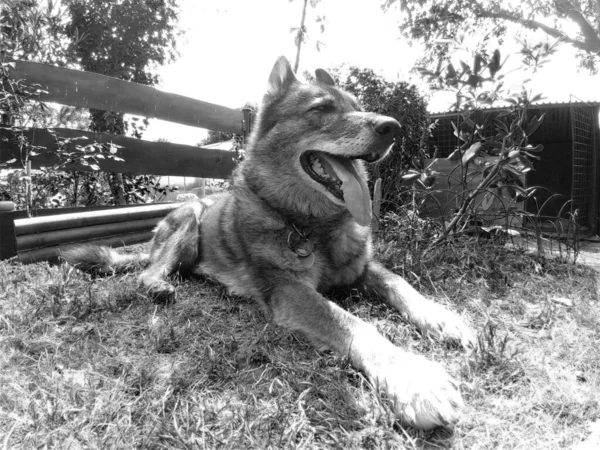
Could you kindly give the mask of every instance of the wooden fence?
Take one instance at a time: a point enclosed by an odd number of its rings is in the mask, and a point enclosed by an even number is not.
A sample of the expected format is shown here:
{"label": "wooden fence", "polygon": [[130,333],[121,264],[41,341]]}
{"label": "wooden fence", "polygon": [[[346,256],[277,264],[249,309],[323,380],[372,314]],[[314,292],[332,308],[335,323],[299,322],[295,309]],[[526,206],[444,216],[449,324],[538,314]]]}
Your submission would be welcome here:
{"label": "wooden fence", "polygon": [[[27,84],[37,84],[44,91],[38,100],[66,105],[126,113],[209,129],[234,133],[245,136],[249,133],[252,117],[250,110],[240,111],[174,94],[166,93],[153,88],[101,75],[28,62],[16,61],[10,75],[14,79],[22,79]],[[177,205],[173,203],[116,207],[37,210],[29,218],[24,211],[0,212],[0,260],[16,256],[24,263],[57,259],[62,249],[75,243],[92,242],[115,246],[142,242],[150,238],[152,229],[160,219]],[[101,171],[123,173],[182,176],[227,179],[236,165],[233,152],[162,142],[152,142],[104,133],[93,133],[60,128],[50,130],[30,128],[23,131],[32,146],[40,146],[39,154],[30,158],[32,168],[37,169],[58,163],[56,152],[58,145],[57,140],[85,136],[87,141],[67,141],[63,151],[71,152],[82,143],[115,144],[119,146],[116,156],[125,160],[101,159],[96,160]],[[24,163],[19,144],[10,128],[0,127],[0,163],[4,163],[6,168],[23,168]],[[65,170],[91,171],[92,167],[76,163],[65,166]]]}

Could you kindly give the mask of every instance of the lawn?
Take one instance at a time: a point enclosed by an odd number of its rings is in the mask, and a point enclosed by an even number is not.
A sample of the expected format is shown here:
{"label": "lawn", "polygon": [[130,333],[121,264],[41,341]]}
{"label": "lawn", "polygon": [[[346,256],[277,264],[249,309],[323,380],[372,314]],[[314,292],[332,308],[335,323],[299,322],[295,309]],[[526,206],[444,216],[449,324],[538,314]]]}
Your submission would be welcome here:
{"label": "lawn", "polygon": [[364,377],[344,359],[314,350],[303,338],[268,323],[258,307],[243,298],[230,296],[223,288],[209,280],[175,280],[178,291],[175,303],[153,304],[137,286],[135,274],[94,279],[68,267],[39,264],[23,266],[13,261],[0,262],[0,442],[5,449],[55,448],[59,449],[326,448],[350,449],[431,448],[480,449],[567,449],[589,437],[591,426],[600,419],[600,316],[594,276],[590,268],[473,238],[452,241],[417,260],[391,237],[378,244],[380,258],[426,294],[462,313],[477,329],[480,347],[471,355],[453,346],[426,339],[389,307],[352,296],[333,300],[374,325],[393,342],[441,362],[460,381],[467,407],[462,421],[452,430],[436,430],[426,433],[399,426],[383,398],[377,395]]}

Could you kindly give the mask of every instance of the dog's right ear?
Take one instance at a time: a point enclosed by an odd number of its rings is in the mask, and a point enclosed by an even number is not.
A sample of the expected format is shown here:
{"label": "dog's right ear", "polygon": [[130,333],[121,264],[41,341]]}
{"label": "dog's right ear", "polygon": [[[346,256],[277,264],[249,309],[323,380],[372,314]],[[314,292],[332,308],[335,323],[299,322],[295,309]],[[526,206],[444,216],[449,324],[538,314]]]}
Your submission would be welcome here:
{"label": "dog's right ear", "polygon": [[334,80],[328,72],[323,69],[316,69],[315,73],[316,81],[325,85],[332,86],[336,86],[335,80]]}
{"label": "dog's right ear", "polygon": [[294,73],[288,60],[284,56],[280,56],[276,61],[269,77],[268,83],[267,94],[274,97],[286,92],[289,87],[294,83],[298,81]]}

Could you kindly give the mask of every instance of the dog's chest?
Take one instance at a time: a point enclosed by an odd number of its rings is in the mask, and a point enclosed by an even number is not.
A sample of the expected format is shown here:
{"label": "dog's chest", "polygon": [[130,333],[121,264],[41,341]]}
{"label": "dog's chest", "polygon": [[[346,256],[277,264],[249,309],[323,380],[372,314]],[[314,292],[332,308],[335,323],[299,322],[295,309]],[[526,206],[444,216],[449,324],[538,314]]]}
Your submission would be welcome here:
{"label": "dog's chest", "polygon": [[366,264],[371,256],[371,246],[369,230],[352,222],[331,231],[319,241],[319,256],[323,261],[320,280],[320,285],[325,289],[336,286],[352,284],[362,273]]}

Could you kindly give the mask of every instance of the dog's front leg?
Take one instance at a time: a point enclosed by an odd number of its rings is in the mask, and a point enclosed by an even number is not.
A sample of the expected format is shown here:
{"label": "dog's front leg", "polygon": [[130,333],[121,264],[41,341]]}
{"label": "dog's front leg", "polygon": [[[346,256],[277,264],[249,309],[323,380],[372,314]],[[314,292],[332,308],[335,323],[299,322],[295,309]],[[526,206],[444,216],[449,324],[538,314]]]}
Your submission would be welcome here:
{"label": "dog's front leg", "polygon": [[343,356],[349,356],[353,366],[365,372],[373,384],[385,393],[391,401],[395,413],[402,423],[421,429],[428,429],[455,423],[459,417],[462,399],[452,379],[441,366],[422,357],[405,351],[395,346],[378,332],[374,327],[349,313],[320,295],[311,287],[298,282],[291,281],[284,284],[280,284],[272,289],[268,301],[276,323],[291,330],[300,331],[318,347],[325,345]]}
{"label": "dog's front leg", "polygon": [[400,311],[407,319],[418,327],[423,334],[430,335],[434,337],[458,341],[466,348],[474,346],[476,342],[475,336],[472,330],[463,320],[460,316],[443,306],[425,298],[401,277],[388,270],[379,263],[371,261],[366,268],[365,272],[359,281],[358,287],[360,291],[368,296],[375,296],[383,300]]}

